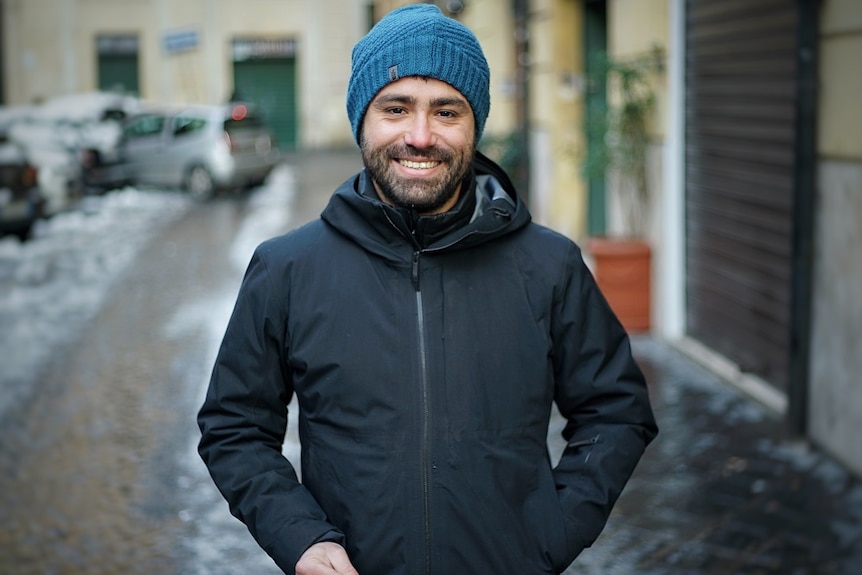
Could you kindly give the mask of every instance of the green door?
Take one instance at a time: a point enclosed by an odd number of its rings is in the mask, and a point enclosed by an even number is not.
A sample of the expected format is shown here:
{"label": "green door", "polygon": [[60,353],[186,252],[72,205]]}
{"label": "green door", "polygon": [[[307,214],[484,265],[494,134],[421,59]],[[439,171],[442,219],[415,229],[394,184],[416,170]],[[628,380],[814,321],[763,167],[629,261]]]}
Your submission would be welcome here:
{"label": "green door", "polygon": [[594,168],[605,164],[603,140],[606,132],[607,95],[605,66],[604,62],[607,51],[607,11],[606,0],[588,0],[585,4],[585,76],[587,80],[586,107],[585,113],[586,121],[588,201],[588,234],[596,236],[606,233],[606,197],[604,172]]}
{"label": "green door", "polygon": [[139,96],[138,69],[138,59],[136,54],[131,55],[101,54],[98,59],[98,85],[100,91],[114,91]]}
{"label": "green door", "polygon": [[296,85],[296,58],[266,58],[234,62],[234,98],[254,104],[273,132],[281,148],[290,150],[296,149],[298,142],[298,135]]}

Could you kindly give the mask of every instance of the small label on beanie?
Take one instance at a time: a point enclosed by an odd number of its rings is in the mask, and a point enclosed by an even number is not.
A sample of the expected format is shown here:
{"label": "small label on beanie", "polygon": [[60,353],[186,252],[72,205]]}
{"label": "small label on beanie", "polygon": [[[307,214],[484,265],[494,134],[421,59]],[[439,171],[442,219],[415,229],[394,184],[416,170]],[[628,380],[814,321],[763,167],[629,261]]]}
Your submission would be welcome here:
{"label": "small label on beanie", "polygon": [[393,65],[388,69],[389,81],[393,82],[399,79],[398,70],[398,65]]}

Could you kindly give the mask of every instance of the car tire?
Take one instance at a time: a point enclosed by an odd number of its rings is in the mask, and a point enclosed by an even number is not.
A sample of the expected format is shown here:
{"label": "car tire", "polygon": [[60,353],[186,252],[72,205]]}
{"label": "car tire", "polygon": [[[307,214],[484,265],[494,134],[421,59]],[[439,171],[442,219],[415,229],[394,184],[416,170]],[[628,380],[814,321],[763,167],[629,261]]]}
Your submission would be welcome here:
{"label": "car tire", "polygon": [[214,180],[211,174],[204,166],[196,165],[189,170],[186,178],[185,187],[192,198],[198,201],[204,201],[212,198],[215,194],[216,188]]}

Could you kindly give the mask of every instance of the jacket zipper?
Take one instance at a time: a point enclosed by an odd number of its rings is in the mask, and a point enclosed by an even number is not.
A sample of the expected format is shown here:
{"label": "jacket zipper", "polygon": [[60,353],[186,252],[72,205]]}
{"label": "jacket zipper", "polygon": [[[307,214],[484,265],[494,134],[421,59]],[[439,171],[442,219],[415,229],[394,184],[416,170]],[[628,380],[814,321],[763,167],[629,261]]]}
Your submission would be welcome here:
{"label": "jacket zipper", "polygon": [[[413,236],[405,235],[384,210],[384,216],[390,224],[415,246],[413,253],[411,269],[411,278],[415,293],[417,316],[417,325],[419,341],[421,417],[420,446],[424,541],[424,571],[427,575],[431,574],[431,536],[430,513],[430,472],[431,468],[430,459],[430,416],[427,362],[427,348],[425,334],[425,322],[421,289],[420,266],[422,250]],[[441,251],[450,246],[444,246],[434,251]]]}
{"label": "jacket zipper", "polygon": [[[600,440],[600,435],[596,435],[596,436],[570,443],[566,449],[578,449],[584,447],[595,445]],[[590,450],[586,453],[586,457],[584,459],[584,463],[588,462],[592,454],[592,450]]]}
{"label": "jacket zipper", "polygon": [[421,444],[420,449],[423,514],[425,573],[430,574],[431,570],[431,537],[430,514],[430,473],[429,454],[430,418],[426,344],[425,335],[425,323],[420,278],[420,260],[421,252],[417,250],[413,253],[412,268],[412,280],[416,296],[417,322],[419,342],[420,377],[421,407]]}
{"label": "jacket zipper", "polygon": [[596,444],[601,436],[597,435],[596,436],[570,443],[567,447],[574,448],[581,447]]}

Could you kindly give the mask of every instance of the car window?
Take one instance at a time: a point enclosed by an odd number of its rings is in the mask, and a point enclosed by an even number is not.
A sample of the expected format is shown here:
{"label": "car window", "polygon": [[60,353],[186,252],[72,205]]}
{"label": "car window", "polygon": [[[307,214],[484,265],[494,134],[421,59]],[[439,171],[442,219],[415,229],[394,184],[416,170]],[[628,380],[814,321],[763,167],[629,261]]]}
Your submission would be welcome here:
{"label": "car window", "polygon": [[124,128],[124,134],[126,137],[133,138],[156,135],[162,132],[165,122],[165,117],[158,115],[149,115],[134,119]]}
{"label": "car window", "polygon": [[127,116],[126,112],[122,110],[114,109],[107,109],[102,113],[101,120],[104,121],[120,121],[124,120]]}
{"label": "car window", "polygon": [[252,116],[246,116],[243,120],[237,120],[229,119],[224,122],[224,128],[228,131],[244,129],[259,128],[264,126],[263,122],[258,117]]}
{"label": "car window", "polygon": [[202,118],[186,116],[179,116],[174,121],[173,132],[175,136],[181,136],[191,134],[202,130],[206,125],[206,120]]}

